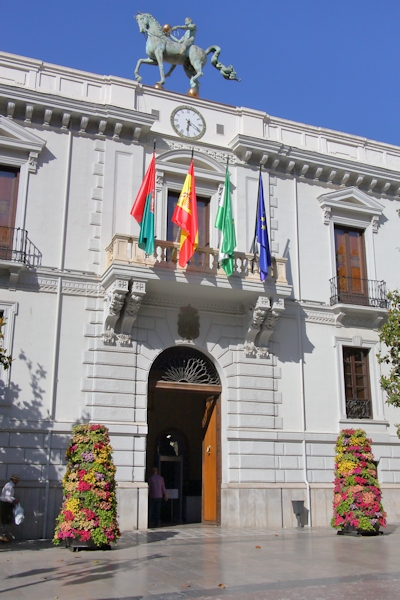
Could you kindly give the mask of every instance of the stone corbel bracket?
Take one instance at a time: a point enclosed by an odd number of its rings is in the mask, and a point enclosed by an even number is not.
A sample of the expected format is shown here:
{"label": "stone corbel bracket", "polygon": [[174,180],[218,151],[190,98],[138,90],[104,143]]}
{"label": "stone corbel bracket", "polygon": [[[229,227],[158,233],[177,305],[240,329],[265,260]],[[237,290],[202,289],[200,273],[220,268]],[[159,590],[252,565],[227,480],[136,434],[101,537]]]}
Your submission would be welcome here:
{"label": "stone corbel bracket", "polygon": [[133,281],[129,293],[126,298],[125,307],[123,313],[121,325],[121,333],[119,337],[119,344],[122,346],[128,346],[131,342],[131,332],[143,299],[146,293],[146,287],[144,282],[138,281]]}
{"label": "stone corbel bracket", "polygon": [[115,344],[116,334],[114,333],[116,324],[120,316],[125,301],[125,297],[129,290],[129,280],[116,279],[106,292],[105,303],[105,316],[103,338],[104,344],[109,345]]}
{"label": "stone corbel bracket", "polygon": [[255,305],[251,313],[251,320],[249,328],[247,332],[244,348],[246,356],[268,357],[269,353],[268,347],[270,338],[274,331],[275,327],[280,315],[284,309],[284,300],[281,298],[269,298],[265,296],[259,296]]}

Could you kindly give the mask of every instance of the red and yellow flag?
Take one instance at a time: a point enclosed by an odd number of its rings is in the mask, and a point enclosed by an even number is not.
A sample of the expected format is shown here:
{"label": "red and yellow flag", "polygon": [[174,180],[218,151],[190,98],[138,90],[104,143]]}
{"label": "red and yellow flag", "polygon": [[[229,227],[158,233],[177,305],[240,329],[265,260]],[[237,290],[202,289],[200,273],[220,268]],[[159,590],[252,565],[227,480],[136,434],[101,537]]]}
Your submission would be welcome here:
{"label": "red and yellow flag", "polygon": [[185,267],[193,255],[198,245],[198,222],[194,170],[194,160],[192,159],[185,181],[171,220],[181,228],[179,261],[180,267]]}

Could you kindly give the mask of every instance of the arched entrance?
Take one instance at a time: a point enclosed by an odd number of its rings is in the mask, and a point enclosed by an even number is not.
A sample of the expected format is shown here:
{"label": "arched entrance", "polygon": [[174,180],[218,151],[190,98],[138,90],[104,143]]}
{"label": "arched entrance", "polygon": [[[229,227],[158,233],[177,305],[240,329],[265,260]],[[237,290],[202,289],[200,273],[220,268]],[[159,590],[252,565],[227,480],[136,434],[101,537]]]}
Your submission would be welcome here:
{"label": "arched entrance", "polygon": [[168,349],[159,355],[152,366],[149,377],[148,404],[148,432],[146,462],[147,478],[150,474],[152,467],[156,466],[165,480],[169,498],[167,505],[163,507],[162,520],[164,524],[182,522],[190,523],[201,522],[212,524],[220,524],[220,501],[221,479],[220,403],[221,383],[215,367],[209,358],[193,347],[179,346]]}

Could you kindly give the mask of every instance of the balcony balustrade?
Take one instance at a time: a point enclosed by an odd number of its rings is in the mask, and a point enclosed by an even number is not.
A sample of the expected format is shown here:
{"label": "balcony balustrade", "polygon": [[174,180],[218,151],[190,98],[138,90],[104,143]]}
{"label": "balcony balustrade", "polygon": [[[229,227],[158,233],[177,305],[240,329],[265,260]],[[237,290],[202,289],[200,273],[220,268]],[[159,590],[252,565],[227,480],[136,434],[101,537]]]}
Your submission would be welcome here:
{"label": "balcony balustrade", "polygon": [[[155,251],[153,255],[146,255],[138,246],[138,237],[122,234],[116,234],[107,248],[107,268],[111,263],[116,262],[157,269],[165,269],[176,270],[184,272],[212,274],[216,276],[226,276],[224,270],[218,265],[218,249],[206,247],[198,247],[191,261],[185,268],[181,268],[178,263],[179,257],[179,243],[157,240],[155,242]],[[260,281],[258,256],[240,252],[234,252],[234,274],[238,276],[249,280]],[[286,258],[274,257],[271,276],[275,279],[277,284],[287,285],[286,272]]]}
{"label": "balcony balustrade", "polygon": [[346,398],[346,415],[348,419],[367,419],[372,418],[371,402],[369,400],[350,398]]}
{"label": "balcony balustrade", "polygon": [[38,266],[41,264],[41,254],[35,245],[30,241],[26,230],[19,228],[15,228],[0,226],[0,261],[7,261],[19,263],[22,263],[31,267]]}
{"label": "balcony balustrade", "polygon": [[366,306],[385,309],[388,309],[388,303],[386,289],[386,283],[383,281],[338,276],[330,279],[331,292],[330,303],[331,306],[339,303],[362,306]]}

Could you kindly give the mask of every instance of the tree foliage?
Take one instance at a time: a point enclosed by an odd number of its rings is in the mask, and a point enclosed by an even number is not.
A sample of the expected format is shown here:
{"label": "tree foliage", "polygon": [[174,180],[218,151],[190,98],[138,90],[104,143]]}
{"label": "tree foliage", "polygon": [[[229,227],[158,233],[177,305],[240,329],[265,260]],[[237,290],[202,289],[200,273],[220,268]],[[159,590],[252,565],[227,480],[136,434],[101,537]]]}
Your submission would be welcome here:
{"label": "tree foliage", "polygon": [[3,328],[5,324],[5,320],[2,318],[0,318],[0,363],[2,366],[4,370],[6,370],[10,368],[12,360],[12,356],[7,354],[7,350],[3,347],[4,334],[3,333]]}
{"label": "tree foliage", "polygon": [[381,387],[387,394],[387,403],[400,407],[400,291],[396,290],[388,293],[388,298],[390,302],[390,307],[387,322],[381,327],[379,335],[381,342],[385,344],[386,348],[386,354],[378,353],[378,362],[390,365],[390,371],[387,376],[382,375],[380,381]]}

